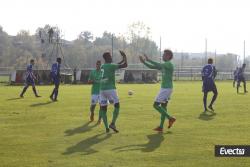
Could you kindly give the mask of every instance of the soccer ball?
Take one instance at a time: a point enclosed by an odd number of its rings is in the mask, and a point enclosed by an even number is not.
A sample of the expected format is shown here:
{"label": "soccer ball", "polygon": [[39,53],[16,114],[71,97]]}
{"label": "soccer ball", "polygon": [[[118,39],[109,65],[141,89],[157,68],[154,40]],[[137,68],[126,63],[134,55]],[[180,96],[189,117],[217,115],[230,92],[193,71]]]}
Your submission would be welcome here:
{"label": "soccer ball", "polygon": [[131,90],[129,90],[128,93],[129,96],[133,95],[133,91]]}

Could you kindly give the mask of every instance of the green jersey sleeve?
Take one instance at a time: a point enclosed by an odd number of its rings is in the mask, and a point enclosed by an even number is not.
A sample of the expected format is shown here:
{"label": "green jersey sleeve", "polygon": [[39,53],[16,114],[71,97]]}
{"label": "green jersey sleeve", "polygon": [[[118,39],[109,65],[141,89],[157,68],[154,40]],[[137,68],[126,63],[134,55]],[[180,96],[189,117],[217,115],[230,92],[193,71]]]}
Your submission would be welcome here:
{"label": "green jersey sleeve", "polygon": [[147,62],[142,63],[149,68],[152,69],[161,69],[155,65],[151,64]]}
{"label": "green jersey sleeve", "polygon": [[118,64],[110,64],[110,68],[115,71],[116,70],[120,67],[119,66]]}
{"label": "green jersey sleeve", "polygon": [[149,61],[152,65],[153,64],[157,66],[161,66],[162,64],[154,61],[152,60],[148,60],[148,63]]}

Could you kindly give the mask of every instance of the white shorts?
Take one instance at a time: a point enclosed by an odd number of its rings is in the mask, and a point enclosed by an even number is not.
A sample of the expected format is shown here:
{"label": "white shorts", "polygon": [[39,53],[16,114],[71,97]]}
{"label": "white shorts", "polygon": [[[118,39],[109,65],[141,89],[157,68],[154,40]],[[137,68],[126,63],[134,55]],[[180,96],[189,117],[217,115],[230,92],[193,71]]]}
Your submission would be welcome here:
{"label": "white shorts", "polygon": [[100,93],[100,105],[103,106],[107,106],[108,104],[108,102],[115,104],[120,102],[119,101],[116,90],[114,89],[110,90],[101,90]]}
{"label": "white shorts", "polygon": [[99,98],[100,98],[99,94],[92,94],[91,99],[91,105],[95,105],[99,102]]}
{"label": "white shorts", "polygon": [[155,102],[161,103],[165,103],[165,102],[169,101],[171,95],[173,90],[172,88],[161,88],[160,91],[155,99]]}

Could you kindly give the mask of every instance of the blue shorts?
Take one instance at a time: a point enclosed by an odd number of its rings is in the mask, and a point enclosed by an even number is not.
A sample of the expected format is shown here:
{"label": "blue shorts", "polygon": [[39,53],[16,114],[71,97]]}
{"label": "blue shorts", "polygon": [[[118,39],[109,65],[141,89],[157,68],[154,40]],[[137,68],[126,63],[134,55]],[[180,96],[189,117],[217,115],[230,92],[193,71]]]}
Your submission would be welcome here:
{"label": "blue shorts", "polygon": [[35,86],[35,84],[34,79],[28,78],[26,78],[25,84],[28,86],[33,85],[31,86]]}
{"label": "blue shorts", "polygon": [[235,76],[234,77],[234,81],[237,81],[237,78],[239,77]]}
{"label": "blue shorts", "polygon": [[52,80],[53,78],[53,83],[58,85],[59,83],[60,85],[60,78],[58,77],[53,77]]}
{"label": "blue shorts", "polygon": [[239,76],[237,81],[240,82],[245,82],[245,77],[241,76]]}
{"label": "blue shorts", "polygon": [[211,92],[209,91],[217,92],[217,88],[215,84],[216,83],[209,81],[211,82],[207,81],[209,82],[203,82],[202,92],[203,91],[204,93]]}

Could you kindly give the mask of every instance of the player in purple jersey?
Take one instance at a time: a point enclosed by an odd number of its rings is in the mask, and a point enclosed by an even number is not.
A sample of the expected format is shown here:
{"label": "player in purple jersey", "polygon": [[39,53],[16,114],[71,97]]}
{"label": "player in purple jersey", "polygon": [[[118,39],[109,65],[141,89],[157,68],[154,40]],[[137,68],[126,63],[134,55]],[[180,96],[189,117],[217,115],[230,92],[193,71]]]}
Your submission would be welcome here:
{"label": "player in purple jersey", "polygon": [[237,74],[237,93],[239,93],[239,91],[240,83],[243,82],[244,89],[244,93],[245,93],[249,92],[246,90],[246,83],[244,71],[245,71],[246,64],[245,63],[242,65],[243,66],[239,68]]}
{"label": "player in purple jersey", "polygon": [[38,95],[36,89],[35,85],[35,81],[34,81],[36,78],[33,72],[33,67],[35,63],[33,59],[32,60],[31,58],[30,63],[27,67],[25,77],[25,85],[20,95],[21,98],[23,98],[26,91],[31,84],[34,93],[36,97],[42,97]]}
{"label": "player in purple jersey", "polygon": [[57,58],[56,62],[57,60],[57,62],[52,65],[51,71],[50,75],[51,73],[51,77],[55,86],[53,90],[51,96],[50,94],[50,99],[53,101],[57,101],[58,92],[60,83],[60,70],[61,60],[62,62],[61,58]]}
{"label": "player in purple jersey", "polygon": [[208,59],[208,64],[203,67],[202,72],[202,77],[203,85],[202,90],[204,94],[203,99],[204,108],[204,112],[208,111],[207,106],[207,98],[208,92],[212,91],[214,95],[213,96],[211,101],[208,107],[210,109],[213,111],[214,111],[213,107],[212,107],[218,95],[218,94],[214,79],[215,79],[217,72],[214,65],[213,64],[213,59],[211,58]]}

